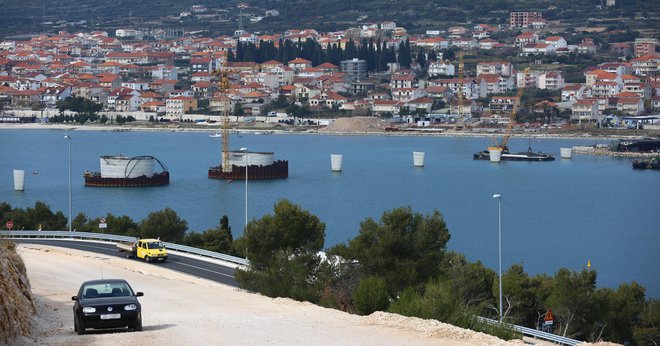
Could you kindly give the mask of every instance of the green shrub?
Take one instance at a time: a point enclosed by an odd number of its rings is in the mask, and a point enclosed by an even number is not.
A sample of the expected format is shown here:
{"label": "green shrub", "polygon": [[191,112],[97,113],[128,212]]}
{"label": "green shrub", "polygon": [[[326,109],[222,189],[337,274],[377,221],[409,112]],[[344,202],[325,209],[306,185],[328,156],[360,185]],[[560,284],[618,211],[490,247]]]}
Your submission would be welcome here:
{"label": "green shrub", "polygon": [[353,293],[353,300],[355,308],[357,314],[363,315],[367,315],[377,311],[386,311],[389,305],[389,300],[387,294],[386,284],[384,279],[376,276],[371,276],[363,279]]}

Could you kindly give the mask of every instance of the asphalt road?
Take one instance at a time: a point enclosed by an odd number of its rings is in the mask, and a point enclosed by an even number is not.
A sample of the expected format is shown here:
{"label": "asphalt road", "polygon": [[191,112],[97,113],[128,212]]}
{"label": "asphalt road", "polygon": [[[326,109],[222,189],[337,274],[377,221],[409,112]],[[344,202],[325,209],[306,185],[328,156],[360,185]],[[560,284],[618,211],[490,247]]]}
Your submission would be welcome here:
{"label": "asphalt road", "polygon": [[[217,264],[169,253],[168,258],[166,262],[152,262],[151,265],[161,266],[175,271],[229,285],[234,287],[238,287],[235,277],[235,269]],[[15,242],[25,244],[37,244],[55,246],[69,248],[123,258],[124,254],[119,252],[114,244],[109,244],[75,240],[48,240],[26,239],[13,239]],[[144,261],[136,258],[128,260],[139,261]]]}

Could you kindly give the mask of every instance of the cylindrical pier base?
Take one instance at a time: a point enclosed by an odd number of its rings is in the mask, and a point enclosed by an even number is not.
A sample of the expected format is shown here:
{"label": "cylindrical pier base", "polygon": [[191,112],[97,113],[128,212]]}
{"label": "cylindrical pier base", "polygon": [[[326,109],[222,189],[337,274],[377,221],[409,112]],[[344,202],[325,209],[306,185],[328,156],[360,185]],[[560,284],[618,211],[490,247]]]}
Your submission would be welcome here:
{"label": "cylindrical pier base", "polygon": [[414,167],[423,167],[424,165],[425,152],[413,152],[413,161]]}
{"label": "cylindrical pier base", "polygon": [[334,172],[341,172],[342,170],[342,163],[343,155],[339,154],[331,154],[331,170]]}
{"label": "cylindrical pier base", "polygon": [[571,159],[572,155],[572,148],[560,148],[560,154],[562,159]]}
{"label": "cylindrical pier base", "polygon": [[14,189],[17,191],[23,191],[24,189],[24,179],[25,171],[23,170],[13,170],[14,182]]}
{"label": "cylindrical pier base", "polygon": [[494,162],[499,163],[501,159],[501,155],[502,151],[501,149],[489,149],[490,162]]}

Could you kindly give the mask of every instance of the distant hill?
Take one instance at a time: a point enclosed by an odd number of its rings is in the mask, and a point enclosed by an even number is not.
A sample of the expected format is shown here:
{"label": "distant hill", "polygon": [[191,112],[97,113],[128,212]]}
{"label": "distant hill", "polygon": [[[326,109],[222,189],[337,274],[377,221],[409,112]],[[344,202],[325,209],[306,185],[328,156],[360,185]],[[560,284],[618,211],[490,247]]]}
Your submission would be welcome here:
{"label": "distant hill", "polygon": [[[393,21],[413,32],[422,32],[427,29],[443,29],[455,24],[481,23],[496,24],[506,24],[510,11],[541,11],[546,19],[582,26],[586,24],[586,19],[605,20],[618,17],[633,18],[660,12],[660,1],[634,0],[617,0],[617,6],[601,9],[596,8],[605,0],[464,0],[460,1],[438,0],[366,0],[356,1],[334,0],[242,0],[248,7],[242,10],[243,28],[251,32],[278,32],[290,28],[312,28],[322,31],[340,30],[363,23]],[[0,36],[4,37],[19,34],[56,32],[60,30],[107,30],[111,32],[118,28],[147,26],[154,27],[178,27],[187,30],[208,30],[213,34],[229,34],[238,28],[241,11],[237,7],[238,1],[180,0],[135,1],[131,0],[100,1],[95,0],[0,0]],[[633,27],[658,28],[658,19],[646,19],[645,21],[629,23]],[[208,11],[192,12],[192,5],[204,5]],[[266,14],[267,10],[276,10],[280,14],[275,16]],[[179,16],[188,11],[189,15]]]}

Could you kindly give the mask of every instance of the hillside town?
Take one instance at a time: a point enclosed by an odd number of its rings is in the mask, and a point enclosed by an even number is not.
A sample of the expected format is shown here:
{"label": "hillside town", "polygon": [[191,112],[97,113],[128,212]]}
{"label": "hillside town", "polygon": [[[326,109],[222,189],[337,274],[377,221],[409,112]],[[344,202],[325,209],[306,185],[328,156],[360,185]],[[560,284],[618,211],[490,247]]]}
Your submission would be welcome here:
{"label": "hillside town", "polygon": [[[141,121],[216,123],[227,113],[237,122],[286,122],[290,124],[303,118],[333,118],[345,116],[372,115],[387,119],[391,122],[423,127],[460,123],[465,125],[504,126],[510,122],[512,112],[518,112],[517,122],[533,126],[573,123],[585,123],[603,127],[640,126],[635,117],[653,122],[651,115],[660,110],[660,57],[657,38],[638,38],[630,42],[611,42],[599,45],[586,36],[576,44],[570,44],[570,33],[553,32],[540,12],[510,12],[508,23],[497,26],[486,24],[451,27],[447,30],[428,30],[423,34],[412,34],[392,21],[369,23],[335,32],[319,32],[314,29],[290,29],[280,34],[260,35],[240,29],[230,36],[206,37],[191,33],[169,38],[155,38],[135,29],[118,29],[114,32],[60,32],[55,35],[38,35],[25,40],[0,40],[0,108],[3,122],[35,121],[48,122],[71,108],[64,101],[71,97],[79,97],[101,105],[99,113],[110,119],[121,117]],[[569,62],[606,53],[617,58],[584,68],[568,77],[565,69]],[[520,89],[535,91],[531,97],[524,97]],[[219,83],[227,75],[228,85]]]}

